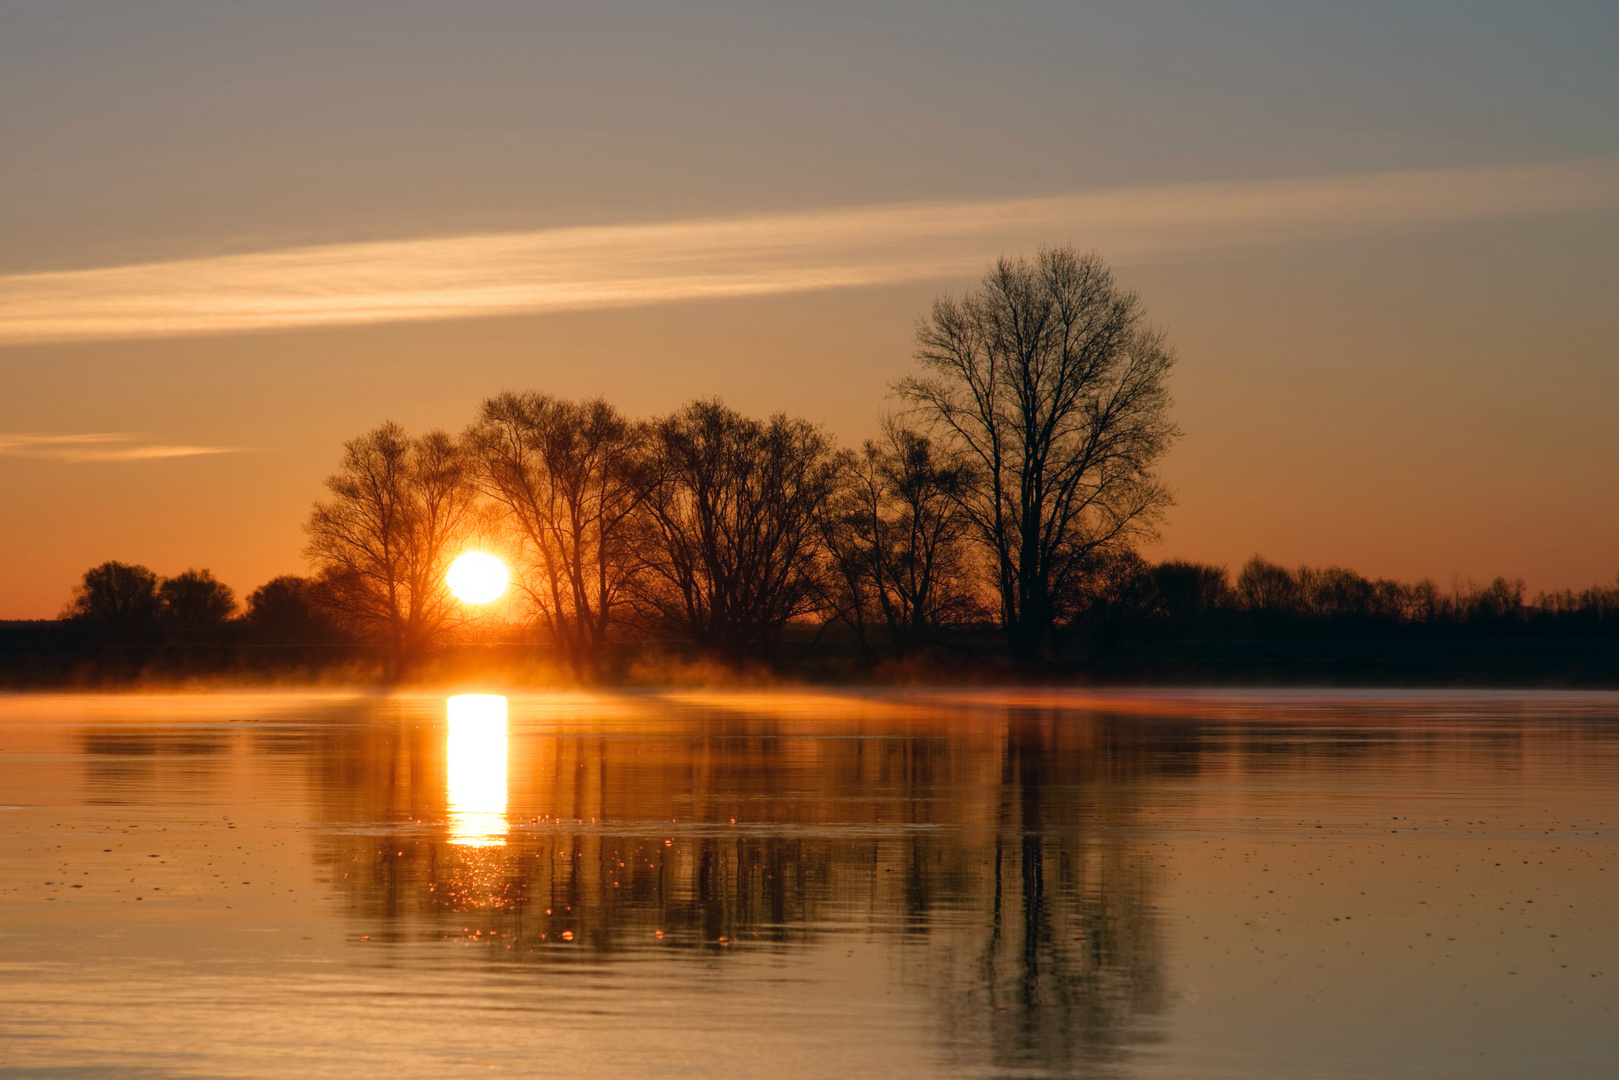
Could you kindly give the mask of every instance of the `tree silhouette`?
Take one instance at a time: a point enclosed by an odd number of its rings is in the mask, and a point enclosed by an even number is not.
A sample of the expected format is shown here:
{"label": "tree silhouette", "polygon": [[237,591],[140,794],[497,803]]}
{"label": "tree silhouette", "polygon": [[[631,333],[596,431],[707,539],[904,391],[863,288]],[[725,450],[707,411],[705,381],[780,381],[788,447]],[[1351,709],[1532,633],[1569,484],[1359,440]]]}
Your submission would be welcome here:
{"label": "tree silhouette", "polygon": [[137,633],[152,627],[161,610],[158,592],[158,576],[144,565],[108,561],[86,571],[64,612],[64,616],[103,626],[118,635]]}
{"label": "tree silhouette", "polygon": [[457,617],[457,607],[445,584],[445,571],[474,526],[475,491],[469,481],[469,461],[459,445],[441,430],[413,439],[398,425],[390,421],[346,444],[339,470],[325,482],[332,498],[315,504],[305,528],[310,540],[305,553],[318,570],[321,600],[342,627],[387,644],[390,672],[394,676],[431,646]]}
{"label": "tree silhouette", "polygon": [[894,388],[951,448],[973,460],[978,480],[960,502],[976,534],[992,556],[1007,642],[1014,659],[1029,660],[1041,649],[1093,552],[1148,536],[1172,498],[1153,470],[1178,432],[1169,419],[1170,400],[1164,382],[1175,360],[1160,334],[1148,329],[1139,297],[1118,287],[1101,258],[1062,248],[1041,251],[1034,261],[1002,259],[964,298],[940,298],[917,333],[916,357],[927,374],[902,380]]}
{"label": "tree silhouette", "polygon": [[1237,594],[1244,606],[1251,611],[1273,614],[1292,613],[1298,608],[1298,581],[1287,568],[1268,561],[1256,554],[1243,567],[1239,574],[1236,586]]}
{"label": "tree silhouette", "polygon": [[732,660],[772,652],[787,621],[816,608],[819,570],[817,521],[836,484],[838,465],[827,436],[809,422],[778,414],[763,422],[745,417],[716,400],[697,401],[652,426],[650,451],[654,479],[647,501],[655,539],[640,597],[657,618],[703,649]]}
{"label": "tree silhouette", "polygon": [[279,645],[330,644],[342,635],[323,613],[316,592],[316,583],[307,578],[293,575],[281,575],[254,590],[248,597],[243,622],[250,635],[261,642]]}
{"label": "tree silhouette", "polygon": [[643,428],[626,420],[603,399],[575,403],[540,394],[506,393],[485,401],[465,440],[475,460],[477,483],[483,492],[503,508],[520,541],[519,585],[538,609],[558,651],[581,677],[599,668],[610,631],[626,599],[628,584],[642,563],[636,533],[647,486]]}
{"label": "tree silhouette", "polygon": [[892,650],[900,657],[934,642],[943,624],[963,617],[971,608],[968,558],[964,546],[968,523],[960,504],[973,476],[965,460],[942,451],[928,436],[905,427],[890,417],[884,419],[880,440],[867,440],[858,453],[841,455],[841,486],[823,518],[823,536],[835,570],[835,607],[870,654],[869,630],[874,623],[883,627]]}
{"label": "tree silhouette", "polygon": [[209,570],[193,568],[162,581],[158,589],[164,621],[183,634],[196,635],[217,632],[237,609],[234,594],[230,587],[215,578]]}

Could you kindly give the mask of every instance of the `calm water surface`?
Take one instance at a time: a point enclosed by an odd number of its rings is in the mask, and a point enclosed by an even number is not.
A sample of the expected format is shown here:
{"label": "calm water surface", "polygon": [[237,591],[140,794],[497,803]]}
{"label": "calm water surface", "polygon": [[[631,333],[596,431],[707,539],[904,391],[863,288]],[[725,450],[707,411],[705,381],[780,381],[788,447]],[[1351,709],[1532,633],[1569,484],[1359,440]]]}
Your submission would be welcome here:
{"label": "calm water surface", "polygon": [[1619,1075],[1619,697],[1608,695],[1216,695],[1165,695],[128,696],[0,698],[0,1077],[977,1077],[1611,1077]]}

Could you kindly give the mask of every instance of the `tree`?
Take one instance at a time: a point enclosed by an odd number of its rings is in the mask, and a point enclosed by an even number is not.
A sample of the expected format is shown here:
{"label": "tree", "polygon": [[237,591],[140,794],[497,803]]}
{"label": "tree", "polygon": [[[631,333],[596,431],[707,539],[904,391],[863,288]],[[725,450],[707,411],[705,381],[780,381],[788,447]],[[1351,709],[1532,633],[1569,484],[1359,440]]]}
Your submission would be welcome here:
{"label": "tree", "polygon": [[1149,329],[1137,294],[1120,289],[1100,257],[1063,248],[1042,250],[1033,262],[1003,259],[986,275],[978,289],[960,298],[940,298],[917,332],[916,358],[926,374],[900,381],[894,388],[953,450],[974,463],[976,479],[959,503],[992,561],[1009,650],[1017,661],[1032,660],[1066,610],[1091,554],[1150,536],[1172,498],[1155,473],[1157,463],[1179,432],[1169,420],[1170,399],[1164,382],[1175,361],[1161,334]]}
{"label": "tree", "polygon": [[1156,599],[1156,610],[1159,615],[1177,623],[1193,623],[1230,604],[1231,587],[1224,567],[1179,560],[1170,560],[1158,564],[1151,571]]}
{"label": "tree", "polygon": [[858,454],[841,455],[841,486],[823,518],[823,537],[836,573],[839,615],[853,627],[864,649],[870,653],[869,624],[880,621],[892,650],[901,657],[934,641],[942,624],[962,617],[971,607],[964,544],[968,522],[960,503],[973,477],[965,461],[941,451],[927,435],[905,427],[891,417],[884,419],[880,440],[867,440]]}
{"label": "tree", "polygon": [[1502,624],[1522,621],[1524,617],[1524,601],[1525,583],[1523,579],[1508,579],[1498,576],[1488,585],[1479,588],[1470,582],[1463,586],[1459,585],[1456,590],[1455,602],[1462,620],[1476,624]]}
{"label": "tree", "polygon": [[643,428],[626,420],[603,399],[575,403],[541,394],[506,393],[485,401],[465,440],[476,462],[476,480],[482,491],[504,509],[520,540],[519,585],[538,611],[556,647],[581,677],[597,669],[631,580],[642,564],[638,541],[639,514],[647,489]]}
{"label": "tree", "polygon": [[1256,553],[1243,567],[1236,582],[1236,592],[1246,610],[1273,615],[1296,614],[1300,606],[1300,592],[1298,580],[1286,567],[1268,561]]}
{"label": "tree", "polygon": [[315,504],[305,528],[309,538],[306,554],[318,571],[321,597],[341,626],[387,644],[390,674],[395,675],[433,645],[456,618],[457,609],[445,583],[445,571],[474,526],[475,490],[469,481],[468,459],[459,446],[441,430],[412,439],[400,426],[390,421],[346,444],[339,470],[325,482],[332,498]]}
{"label": "tree", "polygon": [[164,579],[158,589],[164,621],[187,636],[217,632],[236,610],[234,591],[215,578],[209,570],[188,569],[180,575]]}
{"label": "tree", "polygon": [[308,578],[292,575],[281,575],[254,590],[248,597],[243,622],[252,636],[262,642],[280,645],[332,644],[340,636],[336,628],[324,614],[315,590],[315,583]]}
{"label": "tree", "polygon": [[731,660],[772,651],[787,621],[817,608],[819,561],[817,521],[834,489],[838,465],[828,438],[809,422],[778,414],[763,422],[743,416],[716,400],[697,401],[652,425],[650,446],[653,481],[646,500],[654,537],[640,599],[656,616],[700,648]]}
{"label": "tree", "polygon": [[64,616],[98,624],[120,634],[140,631],[149,627],[156,621],[161,609],[158,593],[158,576],[144,565],[108,561],[86,571],[64,612]]}

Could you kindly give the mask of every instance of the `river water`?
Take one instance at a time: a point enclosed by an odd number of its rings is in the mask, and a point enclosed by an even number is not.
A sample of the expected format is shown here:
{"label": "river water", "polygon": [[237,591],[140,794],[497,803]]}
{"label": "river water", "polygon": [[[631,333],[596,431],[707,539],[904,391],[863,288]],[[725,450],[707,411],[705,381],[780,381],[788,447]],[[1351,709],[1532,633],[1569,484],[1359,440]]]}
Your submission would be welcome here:
{"label": "river water", "polygon": [[1598,694],[1062,693],[1011,694],[227,695],[0,697],[0,1077],[980,1077],[1612,1077],[1619,1073],[1619,696]]}

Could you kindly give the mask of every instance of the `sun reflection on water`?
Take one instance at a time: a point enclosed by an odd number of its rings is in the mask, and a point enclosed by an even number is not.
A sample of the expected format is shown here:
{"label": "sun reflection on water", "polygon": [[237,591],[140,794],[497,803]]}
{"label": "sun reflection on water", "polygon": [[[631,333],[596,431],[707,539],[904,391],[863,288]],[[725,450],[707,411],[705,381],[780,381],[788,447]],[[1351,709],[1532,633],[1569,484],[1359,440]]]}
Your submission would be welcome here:
{"label": "sun reflection on water", "polygon": [[506,831],[508,739],[507,724],[508,701],[503,695],[467,694],[447,698],[447,797],[451,843],[469,846],[496,846],[504,844]]}

